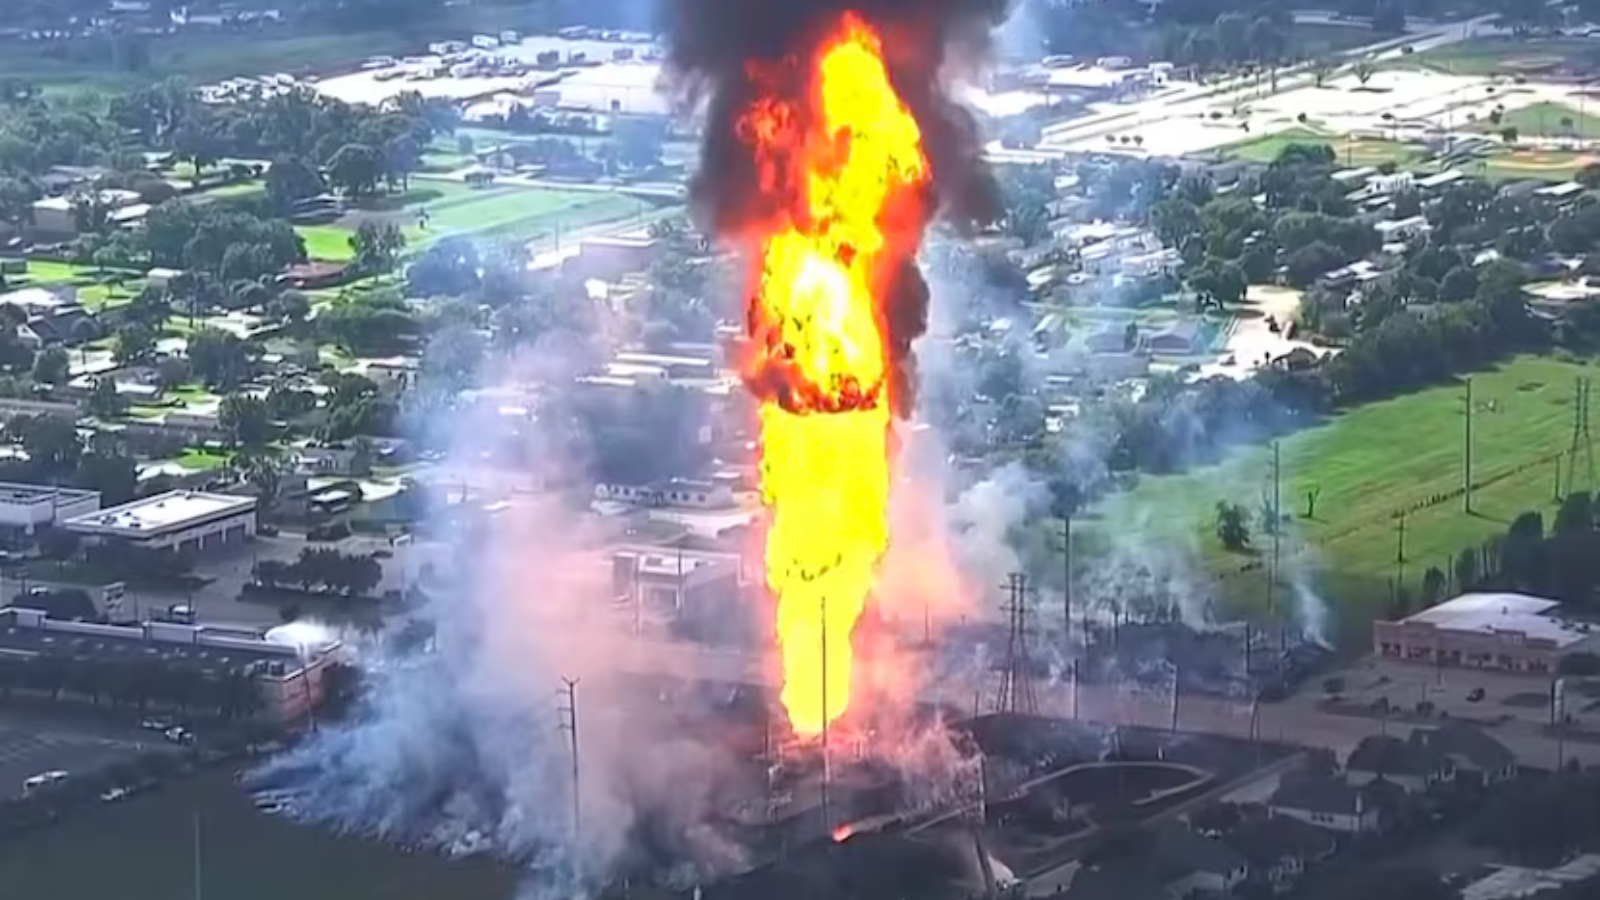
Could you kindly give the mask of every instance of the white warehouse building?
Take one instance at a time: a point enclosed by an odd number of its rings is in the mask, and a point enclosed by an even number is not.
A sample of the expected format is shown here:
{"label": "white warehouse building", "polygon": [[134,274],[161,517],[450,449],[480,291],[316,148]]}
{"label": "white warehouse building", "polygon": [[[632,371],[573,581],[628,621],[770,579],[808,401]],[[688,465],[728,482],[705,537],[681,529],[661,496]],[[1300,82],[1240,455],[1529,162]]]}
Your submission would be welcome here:
{"label": "white warehouse building", "polygon": [[119,506],[65,520],[64,527],[90,540],[123,542],[148,549],[168,549],[185,553],[197,553],[243,543],[257,532],[257,499],[250,497],[179,490],[138,500]]}
{"label": "white warehouse building", "polygon": [[40,531],[54,527],[59,522],[94,513],[101,506],[101,495],[96,491],[70,489],[31,484],[0,482],[0,544],[13,547],[31,544]]}

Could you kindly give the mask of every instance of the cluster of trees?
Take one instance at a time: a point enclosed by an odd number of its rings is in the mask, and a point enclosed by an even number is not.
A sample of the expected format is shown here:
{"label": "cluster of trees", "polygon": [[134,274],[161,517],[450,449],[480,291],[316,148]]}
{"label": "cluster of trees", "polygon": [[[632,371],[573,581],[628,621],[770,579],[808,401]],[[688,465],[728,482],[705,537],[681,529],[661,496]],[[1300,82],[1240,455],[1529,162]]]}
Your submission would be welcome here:
{"label": "cluster of trees", "polygon": [[370,594],[382,581],[382,567],[378,560],[367,554],[347,554],[328,548],[306,547],[294,561],[262,560],[253,567],[252,574],[256,583],[268,588],[296,588],[306,591],[319,591],[338,594],[345,597],[358,597]]}
{"label": "cluster of trees", "polygon": [[[1575,852],[1593,852],[1600,847],[1600,821],[1592,812],[1600,802],[1600,770],[1583,771],[1571,767],[1544,779],[1528,780],[1515,790],[1496,792],[1470,824],[1467,835],[1476,844],[1502,853],[1523,864],[1540,867],[1557,865]],[[1574,891],[1572,896],[1592,896],[1593,883],[1576,885],[1587,890]]]}
{"label": "cluster of trees", "polygon": [[1589,491],[1577,491],[1565,497],[1548,527],[1543,514],[1532,510],[1517,516],[1503,534],[1493,536],[1482,546],[1463,549],[1461,561],[1477,555],[1479,562],[1475,573],[1469,563],[1457,562],[1462,574],[1477,576],[1462,581],[1463,587],[1487,587],[1524,592],[1561,600],[1578,608],[1600,608],[1595,589],[1600,588],[1600,531],[1594,497]]}
{"label": "cluster of trees", "polygon": [[20,416],[12,419],[5,427],[5,434],[25,451],[27,459],[10,458],[0,462],[0,480],[40,484],[56,484],[100,491],[107,506],[134,499],[139,488],[135,460],[120,441],[102,435],[86,445],[73,422],[65,418],[45,415],[34,417]]}
{"label": "cluster of trees", "polygon": [[172,79],[115,97],[109,107],[109,120],[154,148],[167,150],[192,165],[197,178],[224,158],[270,159],[283,170],[269,181],[269,199],[285,213],[297,201],[332,187],[354,197],[369,195],[383,185],[404,187],[421,162],[422,151],[438,133],[454,130],[454,107],[408,91],[380,107],[347,104],[306,88],[257,100],[218,106],[201,103],[184,81]]}

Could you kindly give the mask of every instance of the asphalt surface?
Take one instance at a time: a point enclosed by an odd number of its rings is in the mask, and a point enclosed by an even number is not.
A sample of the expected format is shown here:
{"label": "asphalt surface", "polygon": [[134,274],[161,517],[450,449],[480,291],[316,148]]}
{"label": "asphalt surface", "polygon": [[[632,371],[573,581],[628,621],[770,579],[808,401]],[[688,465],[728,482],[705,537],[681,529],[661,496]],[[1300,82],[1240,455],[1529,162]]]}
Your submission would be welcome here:
{"label": "asphalt surface", "polygon": [[85,775],[159,745],[151,742],[150,735],[113,724],[71,721],[51,717],[7,710],[0,712],[0,798],[20,794],[25,780],[34,775],[53,770],[67,771],[71,775]]}

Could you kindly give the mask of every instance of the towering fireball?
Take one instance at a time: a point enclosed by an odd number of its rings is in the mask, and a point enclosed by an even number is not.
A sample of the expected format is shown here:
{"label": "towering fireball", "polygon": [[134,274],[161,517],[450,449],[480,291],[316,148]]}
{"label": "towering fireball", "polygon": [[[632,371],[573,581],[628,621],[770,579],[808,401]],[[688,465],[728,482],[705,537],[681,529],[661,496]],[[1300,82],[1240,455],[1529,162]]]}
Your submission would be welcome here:
{"label": "towering fireball", "polygon": [[[763,225],[747,318],[751,348],[744,378],[761,399],[762,493],[771,513],[766,549],[766,578],[775,595],[784,674],[783,701],[796,732],[814,734],[849,706],[852,675],[851,634],[872,587],[875,567],[887,546],[891,393],[887,321],[882,301],[890,280],[913,252],[922,226],[928,164],[920,146],[920,129],[889,81],[878,34],[854,14],[844,14],[812,59],[790,59],[775,65],[810,67],[797,98],[768,94],[741,117],[739,136],[750,144],[765,189],[794,185],[792,201]],[[780,73],[770,76],[753,63],[752,80],[777,85],[797,82]]]}
{"label": "towering fireball", "polygon": [[693,196],[715,234],[745,250],[750,263],[745,314],[749,349],[741,369],[746,385],[760,401],[762,495],[769,510],[766,579],[776,599],[785,709],[797,734],[815,735],[850,706],[853,668],[852,632],[871,595],[877,565],[888,546],[892,420],[911,410],[912,343],[925,329],[927,291],[914,262],[923,230],[941,203],[958,223],[994,217],[993,185],[981,163],[972,121],[943,91],[942,68],[947,48],[976,42],[1004,13],[1007,0],[669,0],[672,70],[689,92],[709,90],[703,156]]}

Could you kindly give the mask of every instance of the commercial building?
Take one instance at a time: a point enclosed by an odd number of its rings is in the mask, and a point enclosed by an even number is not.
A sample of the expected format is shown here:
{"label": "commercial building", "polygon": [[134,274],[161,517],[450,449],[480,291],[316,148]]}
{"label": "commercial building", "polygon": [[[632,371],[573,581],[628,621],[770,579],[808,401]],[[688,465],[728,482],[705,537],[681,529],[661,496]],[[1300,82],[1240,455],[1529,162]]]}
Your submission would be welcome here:
{"label": "commercial building", "polygon": [[188,553],[201,552],[241,543],[256,534],[257,498],[189,491],[173,491],[64,520],[63,527],[92,541],[115,542],[150,549],[165,549]]}
{"label": "commercial building", "polygon": [[209,681],[238,673],[250,676],[260,693],[262,716],[285,724],[299,720],[320,703],[324,695],[323,675],[341,645],[335,639],[287,641],[241,629],[151,621],[134,625],[112,625],[51,620],[40,610],[9,607],[0,609],[0,654],[11,660],[27,661],[42,657],[56,657],[71,662],[89,660],[103,667],[156,665]]}
{"label": "commercial building", "polygon": [[0,482],[0,545],[8,547],[22,547],[31,544],[40,531],[54,527],[58,522],[93,513],[100,509],[101,499],[99,492],[28,484]]}
{"label": "commercial building", "polygon": [[1557,601],[1513,593],[1468,593],[1398,621],[1376,621],[1373,626],[1374,652],[1384,658],[1429,665],[1474,668],[1537,674],[1553,673],[1561,657],[1577,652],[1593,652],[1597,647],[1590,623],[1562,617]]}

